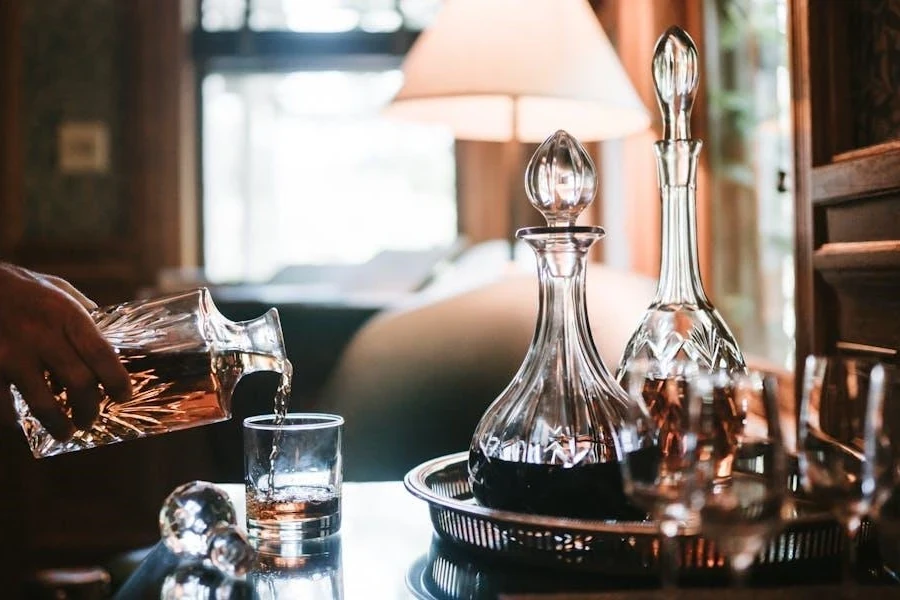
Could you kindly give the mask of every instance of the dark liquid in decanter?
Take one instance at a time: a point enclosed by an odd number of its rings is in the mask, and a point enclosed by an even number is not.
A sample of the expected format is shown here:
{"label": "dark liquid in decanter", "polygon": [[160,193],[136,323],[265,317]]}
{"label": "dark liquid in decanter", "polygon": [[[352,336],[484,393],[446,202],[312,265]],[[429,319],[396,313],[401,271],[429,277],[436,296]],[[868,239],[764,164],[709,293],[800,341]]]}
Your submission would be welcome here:
{"label": "dark liquid in decanter", "polygon": [[[643,387],[643,397],[649,413],[659,430],[659,445],[664,461],[670,456],[676,462],[681,460],[681,432],[686,429],[679,424],[689,416],[684,412],[686,387],[683,381],[653,379],[646,381]],[[711,447],[714,454],[714,466],[717,479],[725,481],[731,476],[739,436],[742,432],[745,415],[736,404],[733,391],[716,388],[713,393],[712,408],[715,417],[713,431],[700,434],[699,444]],[[676,390],[663,390],[666,385],[677,386]],[[672,470],[680,470],[676,463]]]}
{"label": "dark liquid in decanter", "polygon": [[[480,450],[472,450],[469,457],[472,491],[479,504],[496,509],[535,514],[587,519],[640,521],[647,518],[646,512],[633,505],[623,491],[621,470],[618,462],[597,463],[571,467],[557,465],[535,464],[486,458]],[[631,457],[632,468],[655,472],[660,454],[655,447],[640,450]]]}

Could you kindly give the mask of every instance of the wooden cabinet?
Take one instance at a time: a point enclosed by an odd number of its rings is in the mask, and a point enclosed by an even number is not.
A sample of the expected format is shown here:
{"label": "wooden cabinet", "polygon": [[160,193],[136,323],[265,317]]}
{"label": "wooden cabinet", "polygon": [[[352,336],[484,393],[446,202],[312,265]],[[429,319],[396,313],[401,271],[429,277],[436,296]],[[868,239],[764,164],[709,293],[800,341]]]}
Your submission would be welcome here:
{"label": "wooden cabinet", "polygon": [[[0,9],[0,259],[66,278],[101,305],[133,298],[140,288],[155,284],[160,269],[196,264],[198,226],[196,212],[193,83],[188,56],[188,36],[181,21],[181,0],[138,0],[120,3],[97,0],[70,0],[41,4],[20,0],[3,0]],[[65,125],[90,123],[99,128],[108,147],[108,160],[97,169],[73,170],[65,168],[60,147],[60,131]]]}
{"label": "wooden cabinet", "polygon": [[873,355],[895,362],[900,342],[900,143],[900,73],[895,73],[900,54],[895,41],[900,35],[900,2],[868,0],[837,2],[827,0],[792,0],[790,18],[796,190],[797,373],[809,352],[840,352]]}
{"label": "wooden cabinet", "polygon": [[[160,268],[192,263],[196,218],[190,201],[194,174],[190,94],[187,55],[187,35],[181,27],[181,0],[138,0],[126,2],[79,0],[39,3],[26,0],[1,0],[0,5],[0,259],[65,277],[101,304],[131,299],[140,287],[153,284]],[[15,585],[32,567],[92,564],[109,554],[155,542],[159,536],[156,516],[163,497],[176,485],[193,478],[211,478],[208,440],[222,429],[182,432],[105,449],[38,461],[29,454],[21,430],[8,422],[8,406],[0,415],[0,533],[15,544],[11,559],[0,561],[1,598],[16,598]],[[83,121],[102,122],[109,133],[110,166],[99,172],[73,174],[62,170],[56,139],[61,123]]]}

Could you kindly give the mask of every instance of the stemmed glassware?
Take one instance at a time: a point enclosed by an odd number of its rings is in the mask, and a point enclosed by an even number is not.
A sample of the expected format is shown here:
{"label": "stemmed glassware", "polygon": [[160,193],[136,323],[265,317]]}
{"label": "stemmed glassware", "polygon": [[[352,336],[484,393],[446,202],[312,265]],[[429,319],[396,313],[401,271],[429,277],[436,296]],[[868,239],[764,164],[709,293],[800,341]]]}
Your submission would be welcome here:
{"label": "stemmed glassware", "polygon": [[900,464],[895,464],[895,481],[891,495],[881,508],[879,512],[876,528],[878,540],[879,555],[881,559],[883,573],[891,580],[900,583],[900,483],[896,483],[900,476]]}
{"label": "stemmed glassware", "polygon": [[630,406],[633,413],[621,427],[619,438],[622,460],[623,486],[626,494],[658,523],[660,538],[660,573],[662,588],[672,591],[677,585],[679,566],[679,548],[678,535],[696,523],[696,516],[689,506],[688,484],[695,462],[696,436],[691,427],[689,408],[692,393],[690,387],[698,372],[697,364],[690,361],[660,361],[653,359],[637,359],[629,362],[622,374],[623,386],[633,401]]}
{"label": "stemmed glassware", "polygon": [[884,406],[892,384],[890,377],[891,371],[877,360],[840,356],[811,356],[805,361],[798,428],[798,458],[802,485],[810,500],[817,505],[830,511],[844,530],[843,582],[845,586],[855,586],[856,550],[859,530],[864,519],[876,515],[890,493],[893,476],[891,448],[884,422]]}
{"label": "stemmed glassware", "polygon": [[[697,434],[696,465],[691,477],[689,507],[699,513],[700,534],[714,545],[728,559],[733,581],[740,588],[745,584],[751,565],[782,527],[784,510],[788,505],[788,482],[777,397],[777,379],[755,372],[716,370],[699,374],[692,387],[695,396],[691,406],[692,428]],[[735,466],[729,479],[723,481],[718,472],[716,455],[723,453],[722,442],[728,445],[723,451],[732,457]],[[722,403],[730,404],[730,411],[723,418]],[[726,436],[720,435],[724,427]]]}

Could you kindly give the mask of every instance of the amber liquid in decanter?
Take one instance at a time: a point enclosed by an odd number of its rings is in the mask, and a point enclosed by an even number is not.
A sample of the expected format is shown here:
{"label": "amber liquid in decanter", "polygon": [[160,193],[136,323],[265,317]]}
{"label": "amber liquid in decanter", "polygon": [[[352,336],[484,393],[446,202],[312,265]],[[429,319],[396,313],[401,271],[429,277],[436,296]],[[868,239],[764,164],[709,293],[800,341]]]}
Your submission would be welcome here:
{"label": "amber liquid in decanter", "polygon": [[[534,336],[518,373],[483,415],[475,431],[469,453],[469,480],[475,500],[482,506],[525,513],[591,519],[643,520],[647,514],[632,505],[623,491],[617,430],[620,422],[631,414],[630,398],[613,379],[597,353],[588,322],[584,284],[589,247],[605,234],[602,228],[575,225],[578,216],[597,191],[593,165],[582,145],[564,131],[558,131],[539,146],[526,171],[526,189],[531,202],[547,219],[547,226],[520,229],[516,235],[535,250],[539,283],[539,311]],[[659,455],[655,447],[638,450],[645,455],[650,469]]]}
{"label": "amber liquid in decanter", "polygon": [[[279,315],[274,308],[255,320],[232,322],[220,314],[206,288],[96,309],[92,316],[100,331],[113,346],[131,379],[132,397],[124,402],[116,402],[102,392],[98,417],[90,429],[77,431],[70,440],[55,440],[35,417],[17,389],[12,387],[18,420],[34,456],[42,458],[223,421],[232,416],[231,398],[238,381],[244,376],[257,371],[274,371],[282,376],[275,396],[274,413],[282,416],[286,413],[291,391],[292,367],[285,354]],[[66,389],[55,383],[48,373],[47,383],[58,404],[68,412]]]}

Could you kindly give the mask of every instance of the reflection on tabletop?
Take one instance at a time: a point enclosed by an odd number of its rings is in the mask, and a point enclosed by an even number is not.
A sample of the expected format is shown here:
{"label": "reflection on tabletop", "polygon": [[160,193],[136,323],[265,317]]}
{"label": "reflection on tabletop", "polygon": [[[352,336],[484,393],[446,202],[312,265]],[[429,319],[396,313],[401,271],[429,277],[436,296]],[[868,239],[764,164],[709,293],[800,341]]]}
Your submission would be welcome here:
{"label": "reflection on tabletop", "polygon": [[[302,555],[292,559],[259,561],[248,576],[234,581],[201,565],[181,561],[160,542],[118,592],[115,600],[137,600],[168,597],[160,592],[177,590],[180,582],[182,598],[233,600],[248,598],[308,598],[330,600],[434,600],[523,599],[562,600],[663,598],[655,592],[657,577],[629,578],[525,565],[476,554],[443,541],[435,535],[429,516],[428,504],[412,496],[399,481],[344,484],[343,528],[339,534],[306,546]],[[820,584],[837,581],[837,564],[816,563],[814,570],[791,567],[759,585],[784,585],[789,579],[792,585],[786,589],[746,590],[747,598],[755,591],[758,598],[831,598],[839,587]],[[678,590],[677,595],[692,599],[721,598],[723,581],[703,581]],[[867,600],[898,596],[898,587],[882,587],[880,583],[861,587]],[[243,485],[223,485],[236,506],[240,526],[244,523]],[[729,595],[744,593],[728,590]]]}
{"label": "reflection on tabletop", "polygon": [[[258,561],[248,576],[237,581],[228,581],[197,564],[181,561],[161,543],[154,548],[115,596],[116,600],[125,600],[167,597],[160,594],[167,579],[171,587],[179,576],[186,582],[196,581],[215,588],[218,595],[187,595],[182,598],[293,598],[286,590],[316,590],[316,594],[299,596],[318,599],[417,598],[407,588],[405,574],[408,567],[428,549],[432,534],[427,505],[411,496],[399,482],[344,483],[342,504],[343,522],[340,534],[304,546],[302,555],[293,559],[275,559]],[[221,484],[235,506],[239,527],[246,527],[244,484]],[[270,589],[281,590],[280,594],[268,595]]]}

